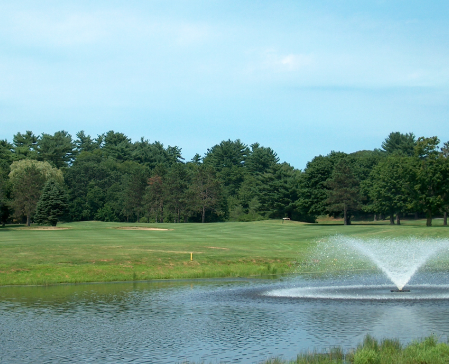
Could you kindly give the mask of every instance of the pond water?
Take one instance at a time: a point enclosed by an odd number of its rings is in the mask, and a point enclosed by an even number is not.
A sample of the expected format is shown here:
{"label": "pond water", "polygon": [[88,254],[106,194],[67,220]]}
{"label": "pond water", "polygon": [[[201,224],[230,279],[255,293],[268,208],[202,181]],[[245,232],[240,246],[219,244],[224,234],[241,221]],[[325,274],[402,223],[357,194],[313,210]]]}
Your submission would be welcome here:
{"label": "pond water", "polygon": [[[44,287],[0,287],[0,363],[78,363],[82,362],[109,363],[182,363],[189,362],[222,363],[257,363],[271,357],[295,358],[297,353],[312,350],[325,350],[337,345],[349,350],[361,342],[367,333],[379,338],[396,337],[405,343],[434,333],[444,341],[449,330],[449,302],[445,292],[436,298],[408,296],[404,299],[388,299],[392,285],[381,276],[363,276],[362,285],[373,286],[374,290],[387,292],[385,298],[362,297],[358,291],[348,297],[304,297],[293,292],[319,288],[320,292],[343,286],[347,296],[348,286],[360,284],[360,278],[339,280],[314,279],[305,277],[285,278],[274,280],[239,279],[229,280],[206,280],[68,285]],[[431,291],[449,292],[447,278],[431,276]],[[423,282],[430,283],[428,278],[410,282],[411,291],[423,289]],[[286,290],[292,294],[282,295]]]}

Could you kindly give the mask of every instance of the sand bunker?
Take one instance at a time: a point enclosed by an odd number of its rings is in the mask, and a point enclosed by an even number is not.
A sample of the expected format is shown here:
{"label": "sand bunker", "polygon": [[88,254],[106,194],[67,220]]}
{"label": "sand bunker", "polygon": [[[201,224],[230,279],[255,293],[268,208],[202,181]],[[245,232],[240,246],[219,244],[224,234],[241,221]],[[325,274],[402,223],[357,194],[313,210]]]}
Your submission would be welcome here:
{"label": "sand bunker", "polygon": [[141,230],[158,231],[165,231],[174,230],[172,229],[157,228],[147,227],[131,227],[127,226],[129,227],[114,227],[114,229],[127,230]]}

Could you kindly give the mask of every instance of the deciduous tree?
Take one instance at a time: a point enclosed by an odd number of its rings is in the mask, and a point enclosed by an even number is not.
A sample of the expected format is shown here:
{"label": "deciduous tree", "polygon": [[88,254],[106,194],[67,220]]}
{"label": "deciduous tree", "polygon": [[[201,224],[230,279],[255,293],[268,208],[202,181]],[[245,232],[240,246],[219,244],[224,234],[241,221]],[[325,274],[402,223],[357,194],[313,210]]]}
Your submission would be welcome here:
{"label": "deciduous tree", "polygon": [[51,178],[61,183],[63,182],[63,177],[61,171],[53,167],[47,162],[43,162],[32,160],[20,160],[12,163],[11,167],[11,171],[9,175],[12,184],[13,206],[17,217],[26,216],[27,220],[27,226],[30,226],[31,218],[35,211],[37,203],[40,197],[42,189],[46,181]]}

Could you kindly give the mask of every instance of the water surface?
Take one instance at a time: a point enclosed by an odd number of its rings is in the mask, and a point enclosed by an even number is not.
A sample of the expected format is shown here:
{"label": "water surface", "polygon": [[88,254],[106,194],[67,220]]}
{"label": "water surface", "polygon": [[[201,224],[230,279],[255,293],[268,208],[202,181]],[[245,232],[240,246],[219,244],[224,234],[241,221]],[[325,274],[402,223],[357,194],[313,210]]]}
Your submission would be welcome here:
{"label": "water surface", "polygon": [[[270,296],[270,292],[288,289],[303,289],[309,287],[334,287],[360,284],[360,277],[352,280],[321,280],[298,277],[271,281],[243,279],[67,285],[46,287],[0,287],[0,362],[11,363],[76,363],[85,362],[108,363],[181,363],[185,362],[230,363],[256,363],[275,356],[294,358],[298,352],[309,350],[325,350],[337,345],[347,349],[355,347],[367,333],[379,338],[398,337],[405,343],[434,333],[444,340],[449,329],[449,307],[447,299],[384,300],[368,299],[321,299],[290,296]],[[387,295],[393,286],[381,276],[370,276],[361,281],[375,286]],[[447,283],[439,277],[430,282],[435,286],[442,284],[440,291],[447,291]],[[409,283],[419,286],[424,283],[417,280]]]}

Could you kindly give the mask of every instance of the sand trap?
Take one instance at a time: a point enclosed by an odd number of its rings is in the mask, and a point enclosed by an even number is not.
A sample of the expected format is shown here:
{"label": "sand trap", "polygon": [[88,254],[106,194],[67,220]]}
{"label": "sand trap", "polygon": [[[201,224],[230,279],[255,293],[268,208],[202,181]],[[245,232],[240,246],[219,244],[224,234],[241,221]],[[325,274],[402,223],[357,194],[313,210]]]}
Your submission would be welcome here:
{"label": "sand trap", "polygon": [[210,246],[212,247],[208,247],[206,248],[213,249],[228,250],[229,250],[229,248],[217,247]]}
{"label": "sand trap", "polygon": [[172,229],[157,228],[147,227],[114,227],[114,229],[127,230],[141,230],[158,231],[165,231],[174,230]]}

